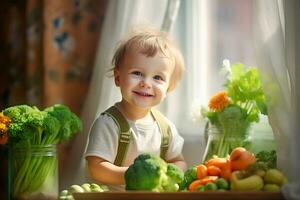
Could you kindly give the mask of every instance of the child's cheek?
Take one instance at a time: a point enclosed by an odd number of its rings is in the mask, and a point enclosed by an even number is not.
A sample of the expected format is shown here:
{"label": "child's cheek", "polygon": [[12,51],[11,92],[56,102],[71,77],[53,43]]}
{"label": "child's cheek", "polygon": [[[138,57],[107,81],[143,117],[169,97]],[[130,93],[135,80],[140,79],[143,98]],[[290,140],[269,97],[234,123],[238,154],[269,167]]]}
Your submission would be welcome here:
{"label": "child's cheek", "polygon": [[139,83],[140,82],[140,78],[139,77],[129,76],[127,80],[127,83],[131,85],[135,85]]}
{"label": "child's cheek", "polygon": [[168,84],[164,83],[157,83],[155,82],[153,83],[154,87],[158,88],[162,93],[166,93],[166,92],[168,88]]}

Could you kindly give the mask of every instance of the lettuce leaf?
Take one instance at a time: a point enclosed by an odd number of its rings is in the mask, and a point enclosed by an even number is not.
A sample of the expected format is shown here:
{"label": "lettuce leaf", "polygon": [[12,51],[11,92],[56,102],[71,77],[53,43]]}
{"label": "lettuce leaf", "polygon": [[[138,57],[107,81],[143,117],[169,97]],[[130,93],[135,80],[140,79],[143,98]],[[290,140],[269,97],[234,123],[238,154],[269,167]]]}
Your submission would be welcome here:
{"label": "lettuce leaf", "polygon": [[261,113],[266,115],[268,113],[264,93],[261,82],[260,77],[260,73],[256,67],[250,67],[246,69],[243,63],[239,63],[231,65],[231,70],[227,79],[225,86],[227,89],[229,97],[231,98],[232,104],[238,105],[247,111],[247,120],[250,122],[259,122],[259,114]]}

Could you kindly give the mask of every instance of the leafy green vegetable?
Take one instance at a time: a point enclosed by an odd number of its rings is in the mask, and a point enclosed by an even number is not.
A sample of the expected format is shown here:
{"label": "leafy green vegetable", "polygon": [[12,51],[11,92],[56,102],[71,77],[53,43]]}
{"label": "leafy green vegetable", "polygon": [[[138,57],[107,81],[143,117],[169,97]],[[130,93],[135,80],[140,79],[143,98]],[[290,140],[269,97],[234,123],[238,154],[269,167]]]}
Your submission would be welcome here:
{"label": "leafy green vegetable", "polygon": [[272,151],[261,151],[256,154],[256,161],[259,162],[265,163],[267,167],[267,169],[272,169],[277,168],[277,155],[275,150],[270,150]]}
{"label": "leafy green vegetable", "polygon": [[270,169],[276,169],[277,167],[277,157],[276,152],[275,150],[267,151],[264,150],[259,152],[256,155],[256,162],[247,167],[247,168],[244,172],[246,176],[252,175],[255,174],[262,174],[264,175],[266,171],[267,171]]}
{"label": "leafy green vegetable", "polygon": [[224,134],[228,136],[241,137],[245,137],[245,133],[246,133],[249,127],[250,123],[246,120],[245,120],[247,116],[245,110],[244,110],[240,107],[235,105],[231,105],[227,107],[223,110],[223,111],[219,113],[218,118],[218,120],[220,124],[219,130],[221,130]]}
{"label": "leafy green vegetable", "polygon": [[184,174],[182,170],[177,166],[175,164],[169,163],[167,165],[167,170],[166,175],[173,179],[176,183],[181,184],[181,182],[182,182],[184,178]]}
{"label": "leafy green vegetable", "polygon": [[32,145],[57,144],[61,142],[69,139],[77,132],[81,130],[82,126],[80,119],[65,106],[60,104],[56,104],[56,105],[46,108],[43,112],[36,107],[32,107],[25,105],[19,105],[7,108],[3,112],[4,115],[9,117],[12,121],[8,129],[9,139],[9,143],[15,145],[19,145],[28,144],[28,142]]}
{"label": "leafy green vegetable", "polygon": [[183,173],[181,169],[171,164],[171,165],[167,163],[158,156],[145,153],[140,155],[135,159],[133,164],[129,166],[128,170],[125,172],[125,176],[126,190],[137,190],[159,192],[173,192],[178,191],[179,185],[183,180]]}
{"label": "leafy green vegetable", "polygon": [[[259,121],[260,114],[268,114],[264,93],[260,79],[260,73],[256,67],[249,67],[246,69],[243,63],[238,63],[230,66],[224,66],[228,71],[228,75],[227,80],[224,85],[225,87],[225,92],[219,93],[211,98],[209,110],[202,109],[202,115],[206,117],[209,121],[210,125],[208,129],[211,132],[219,134],[219,136],[213,136],[212,143],[208,145],[204,161],[208,159],[213,155],[224,157],[232,151],[236,147],[241,146],[249,148],[251,143],[246,139],[248,135],[248,131],[252,123]],[[220,108],[222,109],[215,109]]]}
{"label": "leafy green vegetable", "polygon": [[60,141],[64,141],[69,139],[79,130],[81,130],[82,126],[80,119],[65,106],[63,105],[58,104],[51,107],[45,109],[45,113],[46,111],[49,117],[50,114],[50,120],[51,122],[51,117],[56,119],[57,121],[50,123],[49,127],[51,131],[51,128],[55,129],[58,127],[57,126],[56,122],[59,121],[60,123],[60,128],[58,133]]}
{"label": "leafy green vegetable", "polygon": [[43,111],[34,106],[22,105],[13,106],[3,110],[3,114],[11,119],[11,123],[7,130],[9,139],[8,144],[12,149],[12,153],[17,150],[17,152],[21,151],[25,153],[22,159],[12,156],[10,162],[15,165],[14,174],[13,187],[14,197],[18,197],[22,194],[25,193],[29,194],[38,190],[49,176],[54,176],[52,173],[56,167],[57,163],[57,158],[49,156],[44,157],[42,156],[29,156],[29,152],[41,147],[50,147],[46,145],[55,145],[71,138],[75,133],[80,131],[82,127],[81,120],[64,105],[57,104],[43,110]]}
{"label": "leafy green vegetable", "polygon": [[231,98],[232,104],[238,105],[247,111],[247,120],[250,122],[258,122],[260,113],[267,115],[267,108],[264,93],[260,79],[260,75],[258,69],[255,67],[250,67],[246,69],[242,63],[238,63],[231,66],[231,71],[225,84],[228,92],[228,96]]}
{"label": "leafy green vegetable", "polygon": [[196,166],[193,166],[189,168],[185,171],[184,175],[184,179],[180,185],[180,189],[183,190],[187,190],[189,185],[190,185],[190,183],[197,179],[197,170]]}

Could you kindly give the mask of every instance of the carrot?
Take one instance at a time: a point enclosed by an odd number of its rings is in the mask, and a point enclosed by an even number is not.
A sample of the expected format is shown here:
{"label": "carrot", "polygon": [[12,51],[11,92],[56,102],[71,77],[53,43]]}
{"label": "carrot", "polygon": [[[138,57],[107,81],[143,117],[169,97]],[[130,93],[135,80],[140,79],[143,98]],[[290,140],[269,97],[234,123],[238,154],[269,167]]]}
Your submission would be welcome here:
{"label": "carrot", "polygon": [[200,179],[201,179],[207,176],[207,167],[205,165],[201,164],[197,166],[197,178]]}
{"label": "carrot", "polygon": [[230,159],[227,159],[227,161],[225,165],[221,170],[220,176],[225,179],[228,180],[230,179],[231,173],[232,172],[231,167],[231,163]]}
{"label": "carrot", "polygon": [[205,185],[210,182],[214,182],[220,177],[216,176],[207,176],[202,179],[200,179],[201,185]]}
{"label": "carrot", "polygon": [[219,158],[212,158],[208,160],[205,164],[207,167],[211,166],[215,166],[220,168],[224,167],[224,166],[226,163],[226,158],[221,158],[217,157]]}
{"label": "carrot", "polygon": [[207,167],[207,174],[213,176],[219,176],[221,173],[221,169],[219,167],[211,165],[212,166]]}
{"label": "carrot", "polygon": [[210,182],[214,182],[220,177],[216,176],[207,176],[201,179],[198,179],[194,181],[191,183],[190,183],[189,187],[189,191],[193,192],[193,190],[194,192],[199,185],[205,185]]}
{"label": "carrot", "polygon": [[195,191],[198,186],[201,185],[201,179],[196,179],[198,180],[194,180],[191,184],[190,182],[189,188],[190,193],[191,192]]}

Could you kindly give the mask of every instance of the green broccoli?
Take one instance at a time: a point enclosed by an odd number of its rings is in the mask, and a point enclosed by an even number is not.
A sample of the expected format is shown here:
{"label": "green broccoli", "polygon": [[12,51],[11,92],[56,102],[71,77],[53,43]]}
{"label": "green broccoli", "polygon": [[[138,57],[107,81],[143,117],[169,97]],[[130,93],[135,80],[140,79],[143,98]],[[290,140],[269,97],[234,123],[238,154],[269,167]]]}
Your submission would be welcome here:
{"label": "green broccoli", "polygon": [[181,183],[183,179],[183,172],[178,168],[172,165],[168,164],[162,159],[158,156],[145,153],[140,155],[135,159],[133,164],[131,165],[125,173],[126,190],[138,190],[158,192],[173,192],[178,191],[179,187],[179,183]]}
{"label": "green broccoli", "polygon": [[41,143],[43,131],[43,126],[44,122],[43,121],[46,114],[45,112],[41,111],[36,107],[32,107],[25,105],[19,105],[17,106],[9,107],[3,111],[3,114],[9,117],[12,121],[8,129],[9,138],[10,140],[9,141],[14,143],[14,144],[18,143],[20,145],[28,143],[29,140],[31,144],[37,144]]}
{"label": "green broccoli", "polygon": [[171,177],[174,181],[180,185],[181,183],[184,179],[184,173],[179,167],[174,164],[170,163],[168,163],[167,170],[167,176]]}
{"label": "green broccoli", "polygon": [[57,144],[65,140],[69,139],[77,132],[81,130],[82,124],[79,118],[75,114],[70,111],[68,107],[58,104],[57,104],[40,111],[36,106],[21,105],[13,106],[6,109],[3,112],[4,115],[9,117],[12,121],[8,129],[9,138],[9,142],[15,144],[21,145],[22,144],[30,144],[34,145],[45,144]]}
{"label": "green broccoli", "polygon": [[[58,138],[62,141],[67,140],[73,136],[73,134],[80,130],[81,130],[82,126],[80,119],[73,113],[69,110],[69,108],[65,106],[60,104],[57,104],[55,105],[45,109],[44,111],[48,113],[47,114],[57,119],[60,123],[60,127],[59,134],[60,138]],[[56,122],[55,122],[55,126],[51,128],[56,128]],[[56,120],[52,121],[54,122]]]}
{"label": "green broccoli", "polygon": [[35,110],[39,110],[35,107],[33,107],[26,105],[16,105],[18,106],[13,106],[5,109],[3,112],[4,115],[9,117],[13,120],[11,121],[19,121],[23,119],[24,114],[30,113],[34,111]]}

